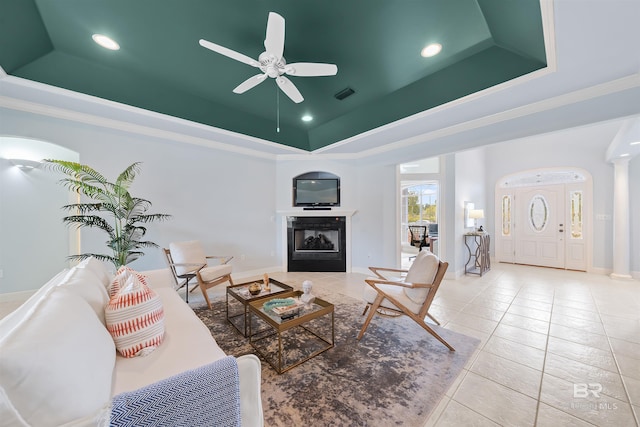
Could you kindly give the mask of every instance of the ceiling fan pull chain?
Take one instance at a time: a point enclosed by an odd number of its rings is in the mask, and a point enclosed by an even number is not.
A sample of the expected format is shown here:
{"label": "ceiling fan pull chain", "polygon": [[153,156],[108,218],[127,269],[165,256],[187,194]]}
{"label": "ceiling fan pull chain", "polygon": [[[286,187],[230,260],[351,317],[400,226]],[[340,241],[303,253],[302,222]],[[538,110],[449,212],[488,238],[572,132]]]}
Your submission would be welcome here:
{"label": "ceiling fan pull chain", "polygon": [[277,104],[277,133],[281,132],[280,131],[280,120],[279,101],[279,90],[278,86],[275,86],[276,90]]}

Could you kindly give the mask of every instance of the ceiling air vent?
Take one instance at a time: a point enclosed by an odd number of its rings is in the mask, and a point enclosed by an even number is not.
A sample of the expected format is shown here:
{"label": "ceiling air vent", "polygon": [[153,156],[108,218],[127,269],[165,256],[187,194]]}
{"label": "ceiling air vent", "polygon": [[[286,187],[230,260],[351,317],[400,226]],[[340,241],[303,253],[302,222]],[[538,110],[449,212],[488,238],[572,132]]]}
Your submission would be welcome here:
{"label": "ceiling air vent", "polygon": [[341,100],[343,100],[348,97],[355,93],[356,92],[352,89],[348,87],[347,87],[334,95],[336,99]]}

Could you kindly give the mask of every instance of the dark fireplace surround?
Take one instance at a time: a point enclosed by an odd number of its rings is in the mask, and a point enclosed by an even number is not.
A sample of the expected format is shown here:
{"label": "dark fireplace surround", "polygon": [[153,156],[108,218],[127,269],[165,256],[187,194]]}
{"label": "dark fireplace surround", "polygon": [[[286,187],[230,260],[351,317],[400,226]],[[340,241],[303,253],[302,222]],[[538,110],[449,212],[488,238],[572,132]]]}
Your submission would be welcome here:
{"label": "dark fireplace surround", "polygon": [[346,272],[346,216],[324,216],[320,217],[304,216],[288,216],[287,224],[288,272]]}

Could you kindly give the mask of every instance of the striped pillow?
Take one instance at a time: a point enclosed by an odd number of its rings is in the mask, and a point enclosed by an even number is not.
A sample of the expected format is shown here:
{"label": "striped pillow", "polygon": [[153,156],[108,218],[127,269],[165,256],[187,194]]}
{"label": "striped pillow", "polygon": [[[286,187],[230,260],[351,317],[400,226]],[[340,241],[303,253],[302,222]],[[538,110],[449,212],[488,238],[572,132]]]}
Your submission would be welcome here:
{"label": "striped pillow", "polygon": [[144,356],[150,353],[163,342],[165,332],[163,307],[159,296],[145,284],[144,277],[130,269],[119,274],[117,292],[112,296],[105,310],[105,317],[107,329],[112,336],[117,349],[121,355],[128,358],[138,356]]}
{"label": "striped pillow", "polygon": [[146,285],[146,276],[126,266],[121,266],[117,271],[112,281],[109,285],[107,289],[110,298],[114,296],[118,292],[120,288],[124,286],[124,282],[131,274],[136,275],[139,280]]}

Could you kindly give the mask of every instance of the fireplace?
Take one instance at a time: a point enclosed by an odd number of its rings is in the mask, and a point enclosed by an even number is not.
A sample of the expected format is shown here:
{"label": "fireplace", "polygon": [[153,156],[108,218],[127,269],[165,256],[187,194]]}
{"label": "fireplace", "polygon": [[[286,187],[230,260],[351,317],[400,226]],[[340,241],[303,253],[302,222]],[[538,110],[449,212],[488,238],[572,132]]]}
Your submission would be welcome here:
{"label": "fireplace", "polygon": [[292,272],[301,271],[332,272],[346,272],[346,218],[341,216],[335,217],[312,217],[308,216],[298,217],[289,216],[287,220],[288,271]]}

